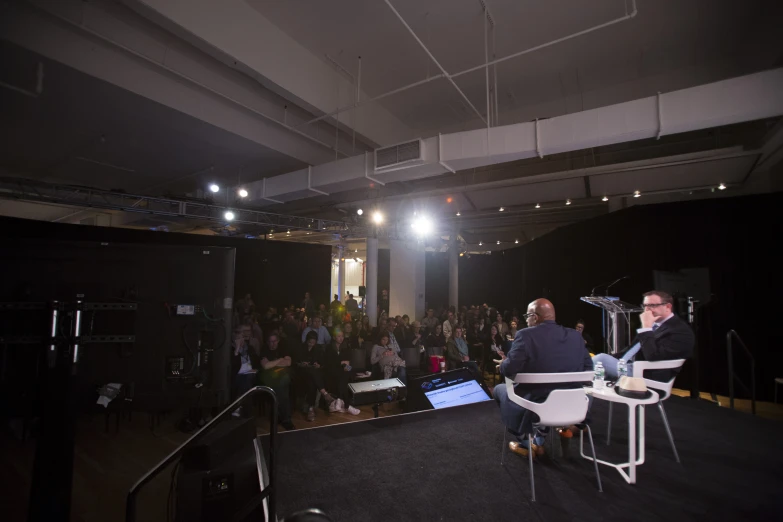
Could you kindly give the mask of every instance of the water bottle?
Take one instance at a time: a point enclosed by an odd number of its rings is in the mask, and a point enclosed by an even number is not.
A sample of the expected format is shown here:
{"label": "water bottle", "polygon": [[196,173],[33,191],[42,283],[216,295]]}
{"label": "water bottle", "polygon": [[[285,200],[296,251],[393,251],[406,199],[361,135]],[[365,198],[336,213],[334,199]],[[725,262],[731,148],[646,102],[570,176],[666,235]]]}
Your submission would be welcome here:
{"label": "water bottle", "polygon": [[601,362],[597,362],[594,368],[594,376],[593,387],[600,390],[604,388],[604,384],[605,370],[603,365]]}
{"label": "water bottle", "polygon": [[628,374],[627,362],[625,360],[619,359],[617,365],[618,380],[624,376],[627,376]]}

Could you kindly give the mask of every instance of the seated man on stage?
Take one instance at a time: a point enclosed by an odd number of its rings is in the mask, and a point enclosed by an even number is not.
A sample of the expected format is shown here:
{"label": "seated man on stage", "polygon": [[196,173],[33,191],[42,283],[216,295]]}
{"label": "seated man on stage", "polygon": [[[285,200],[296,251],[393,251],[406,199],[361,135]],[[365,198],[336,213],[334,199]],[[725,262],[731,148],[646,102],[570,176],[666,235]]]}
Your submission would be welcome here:
{"label": "seated man on stage", "polygon": [[[642,327],[637,330],[637,336],[628,349],[616,354],[601,353],[593,357],[593,364],[600,362],[604,365],[606,380],[618,380],[617,362],[621,359],[628,362],[628,375],[632,375],[632,365],[634,360],[643,361],[658,361],[690,358],[693,353],[695,338],[691,327],[672,312],[673,300],[669,293],[654,290],[644,294],[643,306],[645,310],[640,316]],[[648,370],[643,377],[662,382],[669,381],[679,370]]]}
{"label": "seated man on stage", "polygon": [[[518,331],[507,357],[501,354],[500,373],[506,377],[513,379],[517,373],[558,373],[590,371],[593,367],[591,359],[584,348],[584,342],[579,333],[574,330],[556,324],[554,307],[548,299],[538,299],[528,304],[528,312],[525,316],[528,327]],[[512,452],[527,457],[530,446],[526,435],[533,432],[538,416],[509,400],[505,384],[501,383],[494,388],[493,394],[500,407],[501,417],[507,428],[518,440],[508,443]],[[581,383],[565,383],[553,385],[529,385],[517,384],[514,391],[519,395],[534,402],[543,402],[552,390],[559,388],[570,388],[581,386]],[[532,448],[536,454],[542,455],[545,430],[536,430]]]}

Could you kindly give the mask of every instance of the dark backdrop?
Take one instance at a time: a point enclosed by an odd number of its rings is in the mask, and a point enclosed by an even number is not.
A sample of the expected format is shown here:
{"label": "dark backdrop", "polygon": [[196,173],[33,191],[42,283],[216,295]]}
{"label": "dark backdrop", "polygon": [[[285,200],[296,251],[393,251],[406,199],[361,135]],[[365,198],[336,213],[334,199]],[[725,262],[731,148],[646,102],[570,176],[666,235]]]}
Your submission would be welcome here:
{"label": "dark backdrop", "polygon": [[330,302],[331,267],[331,246],[298,243],[269,241],[239,237],[208,236],[189,234],[65,224],[1,217],[0,226],[4,237],[130,243],[207,246],[230,247],[236,249],[235,284],[234,294],[237,300],[250,291],[257,306],[263,311],[268,305],[280,307],[290,304],[299,305],[306,291],[310,292],[317,304]]}
{"label": "dark backdrop", "polygon": [[[628,302],[641,302],[641,294],[653,288],[653,270],[676,272],[681,269],[705,267],[709,269],[712,298],[701,310],[700,331],[701,360],[699,386],[702,391],[728,392],[726,332],[735,328],[756,358],[758,387],[763,397],[771,398],[773,381],[783,364],[783,335],[777,325],[779,302],[782,290],[780,243],[783,238],[783,222],[778,215],[783,199],[780,194],[772,194],[633,207],[559,229],[521,247],[490,255],[460,258],[460,305],[487,302],[502,309],[523,308],[536,297],[547,297],[556,305],[558,322],[571,327],[579,317],[587,321],[587,331],[597,338],[601,336],[601,311],[580,301],[597,284],[627,275],[629,279],[615,286],[611,293]],[[443,300],[448,291],[447,280],[431,271],[440,269],[443,260],[427,258],[427,281],[441,281],[437,287],[427,285],[427,301]],[[749,368],[742,355],[735,354],[737,370],[749,383]],[[689,375],[685,371],[676,384],[687,388]]]}

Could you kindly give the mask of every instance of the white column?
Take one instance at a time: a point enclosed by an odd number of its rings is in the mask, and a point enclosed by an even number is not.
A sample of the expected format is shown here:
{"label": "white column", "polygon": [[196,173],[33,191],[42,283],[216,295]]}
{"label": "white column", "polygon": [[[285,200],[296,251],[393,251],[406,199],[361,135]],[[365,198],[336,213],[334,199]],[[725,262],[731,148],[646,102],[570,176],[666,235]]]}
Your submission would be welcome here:
{"label": "white column", "polygon": [[389,291],[390,309],[390,315],[402,315],[407,314],[413,318],[421,318],[424,314],[425,257],[424,249],[414,242],[390,240],[390,287]]}
{"label": "white column", "polygon": [[377,311],[378,291],[377,287],[378,265],[378,239],[374,237],[368,237],[366,243],[366,252],[365,273],[366,285],[365,310],[370,319],[370,324],[377,327]]}
{"label": "white column", "polygon": [[[345,284],[345,261],[344,257],[345,253],[345,247],[342,245],[338,245],[338,252],[339,256],[338,261],[338,272],[337,276],[338,282],[338,289],[337,293],[339,298],[344,302]],[[330,296],[330,302],[332,297]]]}
{"label": "white column", "polygon": [[456,228],[451,233],[448,253],[449,261],[449,306],[453,306],[458,310],[458,295],[459,287],[458,282],[459,272],[458,263],[459,257],[457,237],[458,235]]}

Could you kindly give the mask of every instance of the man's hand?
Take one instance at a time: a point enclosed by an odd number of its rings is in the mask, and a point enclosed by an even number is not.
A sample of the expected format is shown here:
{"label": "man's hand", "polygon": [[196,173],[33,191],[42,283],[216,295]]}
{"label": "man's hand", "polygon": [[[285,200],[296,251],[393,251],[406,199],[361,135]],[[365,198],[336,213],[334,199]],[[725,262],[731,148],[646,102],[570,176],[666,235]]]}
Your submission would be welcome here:
{"label": "man's hand", "polygon": [[313,366],[316,368],[320,368],[320,364],[318,362],[314,362],[316,363],[313,363]]}
{"label": "man's hand", "polygon": [[651,310],[645,310],[640,316],[641,323],[643,328],[652,328],[655,322],[655,318]]}
{"label": "man's hand", "polygon": [[463,356],[462,359],[463,362],[466,362],[470,360],[469,356]]}

